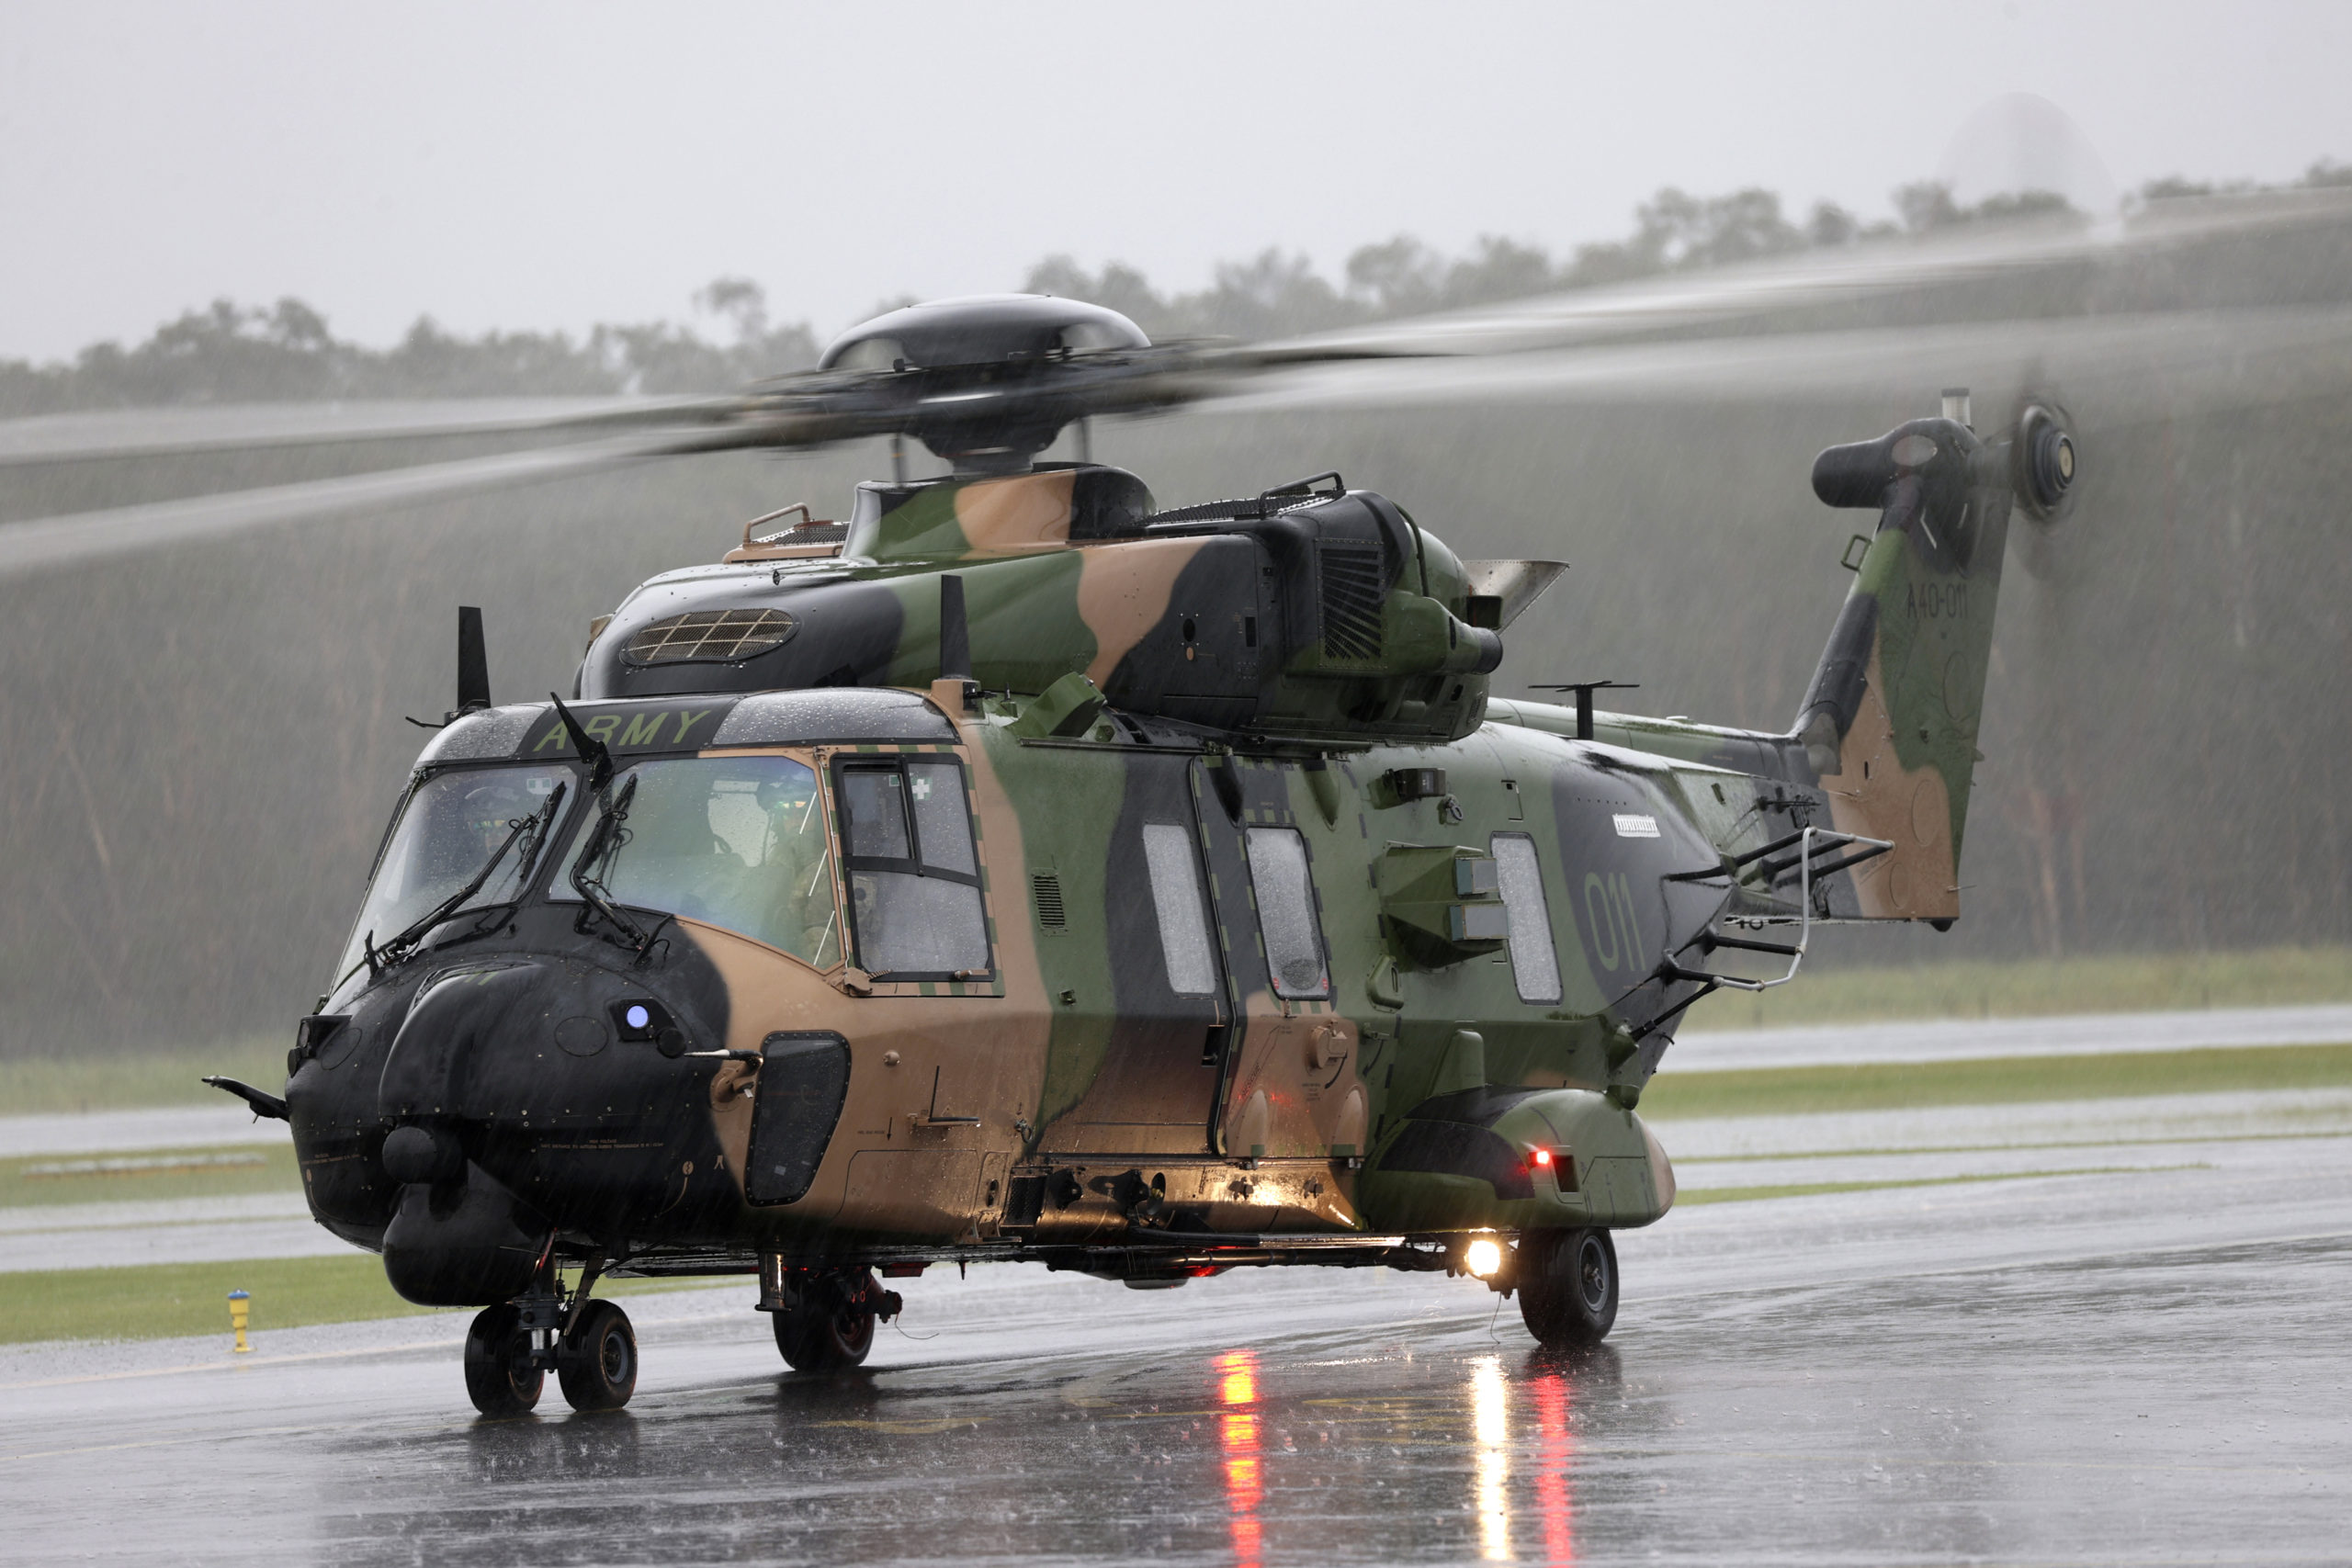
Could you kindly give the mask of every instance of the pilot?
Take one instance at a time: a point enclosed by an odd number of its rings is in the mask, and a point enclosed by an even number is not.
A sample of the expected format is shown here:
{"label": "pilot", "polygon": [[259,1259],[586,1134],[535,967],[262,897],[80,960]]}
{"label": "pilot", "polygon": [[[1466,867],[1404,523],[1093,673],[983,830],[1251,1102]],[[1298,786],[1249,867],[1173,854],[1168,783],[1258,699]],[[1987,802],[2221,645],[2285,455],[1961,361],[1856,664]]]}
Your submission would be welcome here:
{"label": "pilot", "polygon": [[831,874],[829,838],[812,770],[798,762],[782,761],[761,785],[757,795],[768,820],[767,867],[772,901],[768,928],[786,950],[819,966],[829,965],[839,954],[837,909]]}

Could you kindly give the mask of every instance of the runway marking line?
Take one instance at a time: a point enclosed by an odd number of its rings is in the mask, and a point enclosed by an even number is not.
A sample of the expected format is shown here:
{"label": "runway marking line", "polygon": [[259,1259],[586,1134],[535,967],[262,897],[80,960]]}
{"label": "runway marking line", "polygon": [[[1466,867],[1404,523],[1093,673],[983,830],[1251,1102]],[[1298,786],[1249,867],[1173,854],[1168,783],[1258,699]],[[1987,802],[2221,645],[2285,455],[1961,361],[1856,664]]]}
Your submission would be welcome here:
{"label": "runway marking line", "polygon": [[1696,1206],[1730,1201],[1762,1201],[1788,1198],[2068,1177],[2170,1173],[2215,1168],[2209,1163],[2193,1163],[2165,1166],[2086,1168],[2017,1172],[1963,1174],[1945,1177],[1836,1182],[1745,1185],[1684,1188],[1678,1196],[1678,1204]]}
{"label": "runway marking line", "polygon": [[0,1384],[0,1392],[38,1389],[198,1372],[247,1371],[255,1368],[375,1355],[390,1355],[426,1349],[444,1349],[465,1343],[462,1337],[395,1345],[252,1358],[246,1360],[193,1363],[172,1367],[131,1370]]}
{"label": "runway marking line", "polygon": [[932,1436],[960,1429],[977,1429],[987,1417],[959,1416],[960,1417],[897,1420],[844,1418],[809,1423],[810,1427],[866,1429],[897,1435]]}

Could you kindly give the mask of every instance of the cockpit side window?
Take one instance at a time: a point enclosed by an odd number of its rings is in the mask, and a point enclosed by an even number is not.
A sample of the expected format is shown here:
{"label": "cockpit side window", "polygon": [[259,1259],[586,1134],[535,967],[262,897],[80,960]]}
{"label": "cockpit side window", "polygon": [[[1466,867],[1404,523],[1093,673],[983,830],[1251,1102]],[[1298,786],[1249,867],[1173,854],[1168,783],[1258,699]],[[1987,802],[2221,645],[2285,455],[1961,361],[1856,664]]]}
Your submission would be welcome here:
{"label": "cockpit side window", "polygon": [[861,756],[836,760],[834,781],[842,818],[843,865],[851,893],[851,922],[857,964],[874,976],[902,980],[981,978],[991,974],[989,941],[963,764],[953,756]]}

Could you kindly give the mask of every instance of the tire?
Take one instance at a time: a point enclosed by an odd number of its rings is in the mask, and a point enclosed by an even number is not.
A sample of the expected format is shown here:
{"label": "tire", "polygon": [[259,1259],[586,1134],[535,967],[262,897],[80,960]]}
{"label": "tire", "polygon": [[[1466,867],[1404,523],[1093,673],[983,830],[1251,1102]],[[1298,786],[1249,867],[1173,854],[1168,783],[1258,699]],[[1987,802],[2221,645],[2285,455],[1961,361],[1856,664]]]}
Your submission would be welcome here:
{"label": "tire", "polygon": [[626,1405],[633,1393],[639,1368],[638,1348],[627,1314],[614,1302],[591,1301],[559,1346],[557,1370],[562,1395],[576,1412],[616,1411]]}
{"label": "tire", "polygon": [[489,1307],[477,1314],[468,1331],[463,1359],[467,1389],[474,1405],[485,1416],[494,1418],[514,1417],[529,1413],[538,1402],[544,1386],[544,1371],[529,1365],[529,1337],[520,1326],[517,1310],[510,1304]]}
{"label": "tire", "polygon": [[1596,1227],[1528,1233],[1520,1240],[1518,1293],[1522,1317],[1529,1331],[1548,1349],[1564,1350],[1600,1344],[1613,1325],[1619,1304],[1619,1269],[1609,1231]]}
{"label": "tire", "polygon": [[803,1373],[846,1371],[864,1363],[871,1348],[877,1321],[873,1305],[880,1293],[870,1274],[856,1278],[828,1278],[817,1280],[799,1293],[799,1305],[771,1314],[778,1351],[788,1365]]}

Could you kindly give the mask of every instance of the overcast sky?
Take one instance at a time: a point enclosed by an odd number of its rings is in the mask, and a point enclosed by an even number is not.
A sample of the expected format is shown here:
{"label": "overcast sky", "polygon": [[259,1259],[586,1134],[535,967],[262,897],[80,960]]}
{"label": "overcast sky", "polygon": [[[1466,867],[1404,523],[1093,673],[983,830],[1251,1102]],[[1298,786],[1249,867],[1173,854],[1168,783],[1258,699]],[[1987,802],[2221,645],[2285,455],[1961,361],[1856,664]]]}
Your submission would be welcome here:
{"label": "overcast sky", "polygon": [[1987,156],[1954,138],[1999,95],[2039,94],[2070,116],[2119,190],[2165,174],[2284,180],[2324,155],[2352,160],[2352,6],[2343,4],[2014,3],[1693,5],[1091,4],[1081,6],[443,4],[103,4],[86,0],[0,3],[0,356],[60,357],[97,338],[132,339],[210,298],[307,299],[345,337],[388,343],[423,312],[461,332],[689,317],[692,292],[722,272],[759,279],[779,315],[835,332],[883,298],[1009,288],[1043,254],[1131,261],[1163,286],[1198,287],[1217,261],[1278,244],[1334,271],[1356,244],[1408,231],[1451,251],[1494,231],[1562,248],[1625,232],[1634,204],[1666,183],[1707,194],[1750,184],[1883,215],[1892,186]]}

